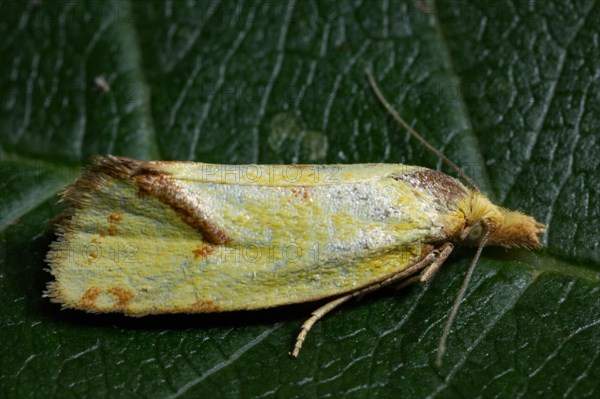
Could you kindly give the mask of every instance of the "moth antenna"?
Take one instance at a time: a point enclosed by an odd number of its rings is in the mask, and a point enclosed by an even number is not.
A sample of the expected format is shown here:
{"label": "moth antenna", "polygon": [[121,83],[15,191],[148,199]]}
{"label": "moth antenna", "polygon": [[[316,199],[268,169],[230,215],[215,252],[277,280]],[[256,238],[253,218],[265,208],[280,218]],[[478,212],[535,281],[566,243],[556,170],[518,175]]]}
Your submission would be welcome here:
{"label": "moth antenna", "polygon": [[475,191],[480,191],[480,190],[476,183],[461,170],[458,166],[445,156],[442,152],[438,150],[428,142],[409,125],[398,113],[385,98],[381,92],[371,72],[368,68],[365,68],[365,73],[367,76],[370,85],[376,96],[389,114],[405,129],[416,139],[423,145],[442,160],[444,162],[469,184]]}
{"label": "moth antenna", "polygon": [[454,321],[461,303],[464,297],[465,293],[473,274],[476,265],[484,247],[488,241],[490,230],[487,226],[483,225],[485,229],[485,233],[480,242],[476,253],[472,261],[451,309],[448,316],[438,347],[435,363],[438,368],[442,366],[442,359],[446,349],[446,344],[449,333]]}

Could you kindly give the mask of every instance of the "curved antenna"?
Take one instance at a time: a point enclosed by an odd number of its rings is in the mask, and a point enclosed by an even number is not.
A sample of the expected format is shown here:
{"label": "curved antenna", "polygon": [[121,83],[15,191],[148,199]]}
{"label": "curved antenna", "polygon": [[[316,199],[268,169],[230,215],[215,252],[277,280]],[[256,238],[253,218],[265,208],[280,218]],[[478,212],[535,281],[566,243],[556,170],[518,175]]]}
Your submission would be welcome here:
{"label": "curved antenna", "polygon": [[382,94],[373,77],[371,71],[367,68],[365,68],[365,73],[369,81],[371,87],[378,99],[390,115],[405,129],[416,139],[444,162],[469,184],[474,190],[479,192],[480,190],[476,183],[469,177],[454,163],[441,152],[434,147],[421,136],[407,123],[389,103]]}
{"label": "curved antenna", "polygon": [[490,229],[484,225],[485,233],[480,242],[476,253],[472,261],[451,309],[449,313],[448,318],[444,327],[443,333],[439,343],[435,363],[437,367],[441,367],[443,356],[446,350],[446,344],[449,333],[457,314],[458,310],[463,299],[468,285],[472,277],[475,267],[484,247],[488,240],[490,233]]}

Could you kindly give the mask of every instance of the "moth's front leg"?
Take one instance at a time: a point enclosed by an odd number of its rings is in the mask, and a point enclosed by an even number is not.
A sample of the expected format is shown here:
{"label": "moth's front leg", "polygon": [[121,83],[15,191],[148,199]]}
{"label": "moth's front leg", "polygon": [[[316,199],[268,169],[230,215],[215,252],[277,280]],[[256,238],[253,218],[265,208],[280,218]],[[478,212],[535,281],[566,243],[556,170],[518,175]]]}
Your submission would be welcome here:
{"label": "moth's front leg", "polygon": [[421,272],[420,279],[421,282],[425,282],[432,278],[450,255],[454,247],[453,243],[446,242],[440,248],[433,251],[436,255],[436,260],[428,266]]}
{"label": "moth's front leg", "polygon": [[398,290],[418,282],[427,282],[434,276],[449,256],[455,246],[451,243],[447,242],[440,247],[430,252],[436,257],[429,265],[424,268],[420,274],[410,277],[399,282],[399,283],[393,287]]}

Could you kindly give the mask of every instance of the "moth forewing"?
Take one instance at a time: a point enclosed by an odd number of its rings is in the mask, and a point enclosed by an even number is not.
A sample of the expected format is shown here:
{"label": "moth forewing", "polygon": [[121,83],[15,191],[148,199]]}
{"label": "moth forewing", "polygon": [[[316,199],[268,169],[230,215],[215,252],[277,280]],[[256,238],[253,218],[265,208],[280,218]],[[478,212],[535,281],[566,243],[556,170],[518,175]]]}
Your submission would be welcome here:
{"label": "moth forewing", "polygon": [[120,312],[131,315],[189,312],[210,312],[264,308],[337,296],[379,283],[421,260],[441,243],[448,241],[461,225],[456,219],[457,202],[469,192],[461,183],[441,173],[422,168],[396,164],[331,165],[326,167],[248,165],[237,168],[199,163],[147,162],[109,156],[96,158],[93,165],[63,196],[73,206],[57,229],[59,236],[48,255],[55,281],[49,284],[48,296],[65,307],[97,312]]}

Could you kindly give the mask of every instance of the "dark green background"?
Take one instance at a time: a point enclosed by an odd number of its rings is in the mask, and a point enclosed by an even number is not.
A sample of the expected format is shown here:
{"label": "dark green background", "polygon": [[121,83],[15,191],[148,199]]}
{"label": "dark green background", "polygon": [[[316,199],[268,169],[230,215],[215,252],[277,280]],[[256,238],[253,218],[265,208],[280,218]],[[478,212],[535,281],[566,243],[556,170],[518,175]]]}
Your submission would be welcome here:
{"label": "dark green background", "polygon": [[[7,397],[381,397],[599,397],[600,383],[600,185],[599,166],[600,76],[599,47],[600,5],[593,1],[367,1],[96,1],[92,2],[39,0],[0,2],[0,229],[0,396]],[[365,66],[372,68],[387,97],[413,126],[477,180],[495,202],[533,215],[548,226],[542,251],[485,250],[451,334],[443,367],[432,366],[445,319],[473,251],[455,255],[429,285],[375,294],[330,315],[312,330],[298,361],[287,357],[298,328],[315,304],[250,313],[132,318],[64,311],[40,297],[49,276],[43,260],[53,235],[46,221],[60,212],[55,195],[78,174],[91,155],[111,153],[145,159],[192,160],[223,163],[321,163],[400,162],[436,167],[439,162],[392,123],[369,91],[363,72]],[[97,76],[106,78],[111,90],[104,93],[93,85]]]}

